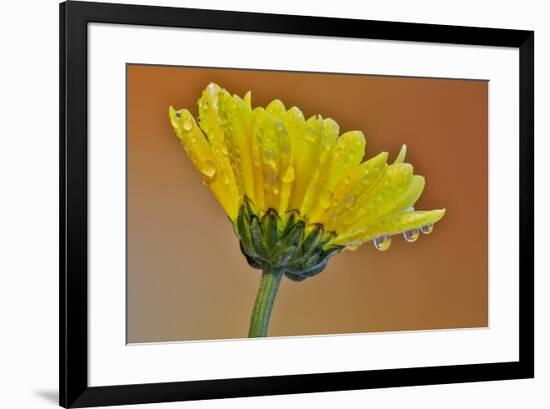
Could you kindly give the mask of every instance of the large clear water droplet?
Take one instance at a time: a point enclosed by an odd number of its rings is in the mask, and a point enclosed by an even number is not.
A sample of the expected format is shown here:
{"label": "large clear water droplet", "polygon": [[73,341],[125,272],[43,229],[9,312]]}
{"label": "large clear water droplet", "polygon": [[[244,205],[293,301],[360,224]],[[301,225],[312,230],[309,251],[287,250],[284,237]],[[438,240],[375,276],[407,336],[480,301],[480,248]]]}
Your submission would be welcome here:
{"label": "large clear water droplet", "polygon": [[206,176],[210,178],[213,178],[216,173],[216,168],[214,162],[210,160],[208,160],[200,167],[200,171]]}
{"label": "large clear water droplet", "polygon": [[391,240],[393,239],[387,235],[381,235],[373,239],[373,243],[376,249],[380,251],[385,251],[389,249],[391,245]]}
{"label": "large clear water droplet", "polygon": [[295,179],[295,174],[294,167],[291,165],[290,165],[285,172],[282,178],[282,182],[286,183],[290,183],[291,182]]}
{"label": "large clear water droplet", "polygon": [[411,243],[417,241],[417,240],[419,237],[420,233],[419,229],[410,229],[412,230],[405,231],[403,234],[403,236],[406,241]]}
{"label": "large clear water droplet", "polygon": [[264,173],[264,189],[268,190],[275,194],[278,194],[279,192],[278,180],[277,173],[273,171],[269,171]]}
{"label": "large clear water droplet", "polygon": [[271,149],[265,149],[263,153],[263,161],[269,164],[275,164],[278,158],[277,152]]}
{"label": "large clear water droplet", "polygon": [[183,129],[188,132],[192,130],[193,128],[193,121],[190,119],[188,119],[183,122]]}
{"label": "large clear water droplet", "polygon": [[353,206],[355,204],[356,200],[356,196],[354,195],[350,195],[345,199],[344,204],[345,208],[349,208]]}
{"label": "large clear water droplet", "polygon": [[431,233],[433,230],[433,224],[427,224],[421,227],[421,229],[422,233],[426,234],[426,235]]}

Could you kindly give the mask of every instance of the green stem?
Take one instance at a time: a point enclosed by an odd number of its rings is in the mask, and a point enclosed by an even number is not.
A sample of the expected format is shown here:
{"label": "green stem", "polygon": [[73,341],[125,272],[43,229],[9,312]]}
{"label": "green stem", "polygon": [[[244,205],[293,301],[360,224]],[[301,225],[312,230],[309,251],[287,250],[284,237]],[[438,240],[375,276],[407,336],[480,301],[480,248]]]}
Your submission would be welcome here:
{"label": "green stem", "polygon": [[251,319],[249,333],[249,337],[263,337],[267,336],[269,323],[274,303],[281,280],[283,276],[283,270],[271,269],[266,268],[263,271],[259,290],[258,291]]}

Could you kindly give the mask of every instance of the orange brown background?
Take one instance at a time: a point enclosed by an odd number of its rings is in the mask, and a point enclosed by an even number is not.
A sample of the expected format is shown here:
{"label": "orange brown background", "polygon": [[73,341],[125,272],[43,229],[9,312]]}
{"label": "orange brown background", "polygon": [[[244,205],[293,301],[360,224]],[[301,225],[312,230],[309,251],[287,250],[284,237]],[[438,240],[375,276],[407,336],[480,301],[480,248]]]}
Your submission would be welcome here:
{"label": "orange brown background", "polygon": [[240,252],[238,241],[225,214],[192,166],[179,144],[168,119],[168,107],[187,108],[197,115],[196,102],[208,82],[216,82],[230,92],[242,95],[251,89],[253,106],[265,105],[273,99],[280,98],[287,107],[298,105],[307,117],[318,113],[336,120],[343,131],[358,129],[365,133],[367,140],[366,158],[387,150],[392,161],[404,142],[408,147],[407,161],[414,165],[415,173],[426,176],[426,187],[416,209],[447,208],[447,214],[431,233],[412,244],[395,235],[391,249],[383,253],[368,244],[355,251],[336,255],[320,275],[300,283],[283,279],[272,317],[270,336],[281,336],[478,327],[488,326],[488,82],[483,81],[199,68],[127,65],[128,218],[127,327],[128,342],[146,342],[241,338],[246,337],[250,316],[261,273],[249,267]]}

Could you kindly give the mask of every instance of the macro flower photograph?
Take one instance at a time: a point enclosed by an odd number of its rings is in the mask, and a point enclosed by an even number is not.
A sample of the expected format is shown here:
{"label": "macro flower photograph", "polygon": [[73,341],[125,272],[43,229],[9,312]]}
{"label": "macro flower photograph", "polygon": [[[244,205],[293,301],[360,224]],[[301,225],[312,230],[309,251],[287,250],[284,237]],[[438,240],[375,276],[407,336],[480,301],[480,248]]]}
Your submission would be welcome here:
{"label": "macro flower photograph", "polygon": [[127,69],[127,237],[127,342],[134,343],[328,335],[488,327],[488,174],[488,82],[478,80],[167,66],[128,64]]}

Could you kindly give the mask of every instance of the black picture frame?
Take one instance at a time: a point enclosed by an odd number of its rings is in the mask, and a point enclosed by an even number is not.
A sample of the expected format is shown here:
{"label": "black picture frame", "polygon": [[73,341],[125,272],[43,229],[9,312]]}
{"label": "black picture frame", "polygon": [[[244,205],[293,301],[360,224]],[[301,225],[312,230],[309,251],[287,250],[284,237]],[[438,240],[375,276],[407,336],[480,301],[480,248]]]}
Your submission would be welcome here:
{"label": "black picture frame", "polygon": [[[60,405],[64,407],[82,407],[298,393],[514,379],[534,377],[534,88],[534,31],[452,26],[252,13],[70,1],[60,4],[60,286],[60,375],[59,379]],[[88,386],[88,354],[87,283],[88,265],[87,98],[87,25],[93,22],[150,26],[199,28],[204,29],[393,40],[420,42],[512,47],[519,50],[519,91],[520,227],[520,280],[519,284],[520,318],[519,361],[478,364],[296,375],[92,387]]]}

